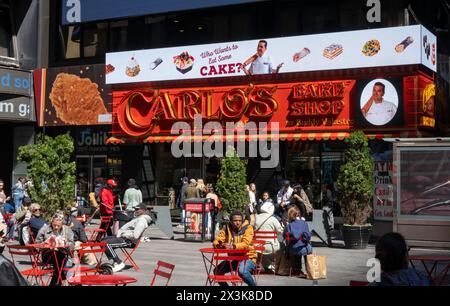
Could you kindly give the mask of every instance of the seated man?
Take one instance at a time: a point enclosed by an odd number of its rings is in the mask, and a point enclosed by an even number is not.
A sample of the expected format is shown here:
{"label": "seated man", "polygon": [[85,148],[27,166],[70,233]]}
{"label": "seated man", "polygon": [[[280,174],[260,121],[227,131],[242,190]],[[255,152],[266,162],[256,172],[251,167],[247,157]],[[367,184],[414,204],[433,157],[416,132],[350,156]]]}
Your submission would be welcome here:
{"label": "seated man", "polygon": [[107,242],[106,251],[105,253],[109,259],[114,261],[113,272],[117,272],[122,270],[125,266],[125,265],[114,250],[116,248],[133,248],[139,240],[147,227],[151,224],[152,220],[150,216],[146,212],[147,209],[145,204],[141,203],[134,207],[135,211],[134,214],[135,218],[120,228],[116,236],[110,236],[106,237],[101,241]]}
{"label": "seated man", "polygon": [[[236,249],[241,250],[248,250],[249,260],[240,262],[238,269],[239,275],[243,278],[244,282],[250,286],[257,286],[252,276],[252,272],[255,268],[256,260],[257,256],[255,251],[252,246],[253,234],[253,227],[246,220],[244,223],[244,218],[242,212],[236,211],[230,215],[230,223],[223,229],[219,233],[213,243],[214,248]],[[223,261],[216,268],[214,272],[217,275],[223,275],[230,272],[230,265],[228,261]],[[236,269],[238,262],[234,261],[232,264],[233,269]],[[229,285],[226,283],[218,283],[222,286]]]}

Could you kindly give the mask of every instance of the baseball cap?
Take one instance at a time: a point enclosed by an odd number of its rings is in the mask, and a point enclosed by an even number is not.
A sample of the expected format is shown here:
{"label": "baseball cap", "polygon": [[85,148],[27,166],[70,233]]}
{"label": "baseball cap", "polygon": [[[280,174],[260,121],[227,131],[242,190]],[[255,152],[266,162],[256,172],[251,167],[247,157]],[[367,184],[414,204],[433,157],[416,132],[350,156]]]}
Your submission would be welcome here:
{"label": "baseball cap", "polygon": [[133,208],[136,210],[140,209],[145,210],[147,209],[146,205],[143,203],[141,203],[137,205]]}

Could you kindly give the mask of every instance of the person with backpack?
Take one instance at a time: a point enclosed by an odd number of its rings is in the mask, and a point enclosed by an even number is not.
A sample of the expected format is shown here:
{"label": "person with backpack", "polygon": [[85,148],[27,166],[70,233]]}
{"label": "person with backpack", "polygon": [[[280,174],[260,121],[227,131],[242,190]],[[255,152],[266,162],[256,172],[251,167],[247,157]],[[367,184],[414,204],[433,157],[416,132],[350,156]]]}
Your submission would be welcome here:
{"label": "person with backpack", "polygon": [[[280,222],[273,216],[274,206],[270,200],[268,192],[263,192],[263,199],[268,199],[259,209],[258,213],[255,218],[255,231],[275,232],[278,234],[283,234],[283,228]],[[265,249],[262,254],[262,265],[265,270],[273,272],[276,269],[272,262],[274,258],[276,263],[278,261],[280,248],[280,244],[278,239],[262,239],[265,240]]]}
{"label": "person with backpack", "polygon": [[[113,216],[113,212],[115,205],[115,197],[113,191],[114,188],[118,186],[117,182],[113,179],[108,179],[106,183],[106,187],[102,188],[100,192],[100,200],[101,198],[100,207],[100,215],[102,216],[111,217]],[[113,234],[111,228],[111,224],[106,228],[102,228],[102,226],[99,227],[107,231],[107,235],[111,236]]]}

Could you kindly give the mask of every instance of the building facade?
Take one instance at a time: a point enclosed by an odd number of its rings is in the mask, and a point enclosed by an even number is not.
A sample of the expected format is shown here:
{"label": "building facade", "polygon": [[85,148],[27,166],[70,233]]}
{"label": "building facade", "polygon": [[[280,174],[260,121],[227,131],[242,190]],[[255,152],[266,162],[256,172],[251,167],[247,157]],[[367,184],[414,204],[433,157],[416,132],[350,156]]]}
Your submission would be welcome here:
{"label": "building facade", "polygon": [[[155,203],[165,203],[169,188],[178,188],[182,176],[201,178],[214,184],[219,170],[218,158],[212,157],[174,157],[171,148],[175,136],[170,134],[171,123],[176,119],[192,124],[194,113],[202,113],[202,119],[246,123],[250,118],[259,118],[257,122],[280,122],[282,128],[271,140],[279,141],[279,164],[266,170],[260,167],[261,157],[246,157],[248,182],[255,182],[260,192],[266,189],[273,193],[278,189],[280,180],[284,178],[312,187],[315,207],[320,208],[325,202],[326,188],[336,194],[335,182],[343,160],[344,140],[354,129],[362,129],[369,136],[371,149],[376,162],[374,173],[377,185],[374,219],[379,222],[381,232],[392,229],[393,197],[391,191],[392,145],[382,138],[443,136],[447,134],[449,125],[449,13],[446,1],[425,4],[421,1],[380,1],[380,6],[363,1],[317,1],[305,4],[297,1],[220,1],[213,4],[188,4],[175,0],[173,7],[151,6],[143,1],[136,1],[136,6],[124,7],[121,1],[98,2],[95,9],[86,1],[61,1],[48,2],[49,21],[47,35],[41,42],[47,50],[45,69],[35,72],[37,95],[38,125],[51,135],[70,130],[77,142],[77,174],[89,177],[86,190],[92,190],[95,176],[116,176],[123,186],[129,177],[135,177],[143,187],[146,200]],[[96,107],[76,110],[78,117],[63,113],[57,104],[56,79],[63,83],[65,77],[84,88],[92,87]],[[282,57],[274,66],[285,61],[278,74],[248,76],[238,72],[238,65],[251,57],[261,39],[267,40],[266,48],[273,58]],[[390,35],[388,28],[401,31],[420,24],[430,32],[425,42],[422,32],[413,42],[405,34],[391,47],[406,60],[409,51],[423,52],[418,61],[402,62],[382,57],[386,44],[369,35]],[[396,99],[392,118],[382,124],[383,119],[367,119],[363,111],[377,82],[381,82],[390,99]],[[355,57],[353,63],[337,64],[351,52],[340,40],[359,33],[369,34],[357,51],[373,63],[364,65]],[[153,114],[145,105],[147,91],[158,92],[174,104],[161,106],[160,113],[165,115],[149,128]],[[306,63],[315,54],[312,46],[328,33],[335,33],[325,45],[329,47],[327,61],[329,67],[319,64],[319,60]],[[242,91],[246,106],[225,109],[223,96],[229,97],[229,106],[237,96],[236,91]],[[257,139],[233,137],[220,139],[236,144],[244,141],[247,150]],[[184,51],[195,52],[194,62],[181,63]],[[83,149],[87,141],[93,143],[97,138],[98,148]],[[191,137],[188,141],[205,143],[206,138]],[[306,41],[302,46],[294,44],[294,37]],[[180,66],[167,68],[172,58]],[[108,55],[119,57],[117,62],[109,62]],[[429,43],[430,37],[436,37],[438,44]],[[238,46],[242,52],[225,49]],[[213,48],[199,52],[200,46]],[[45,9],[41,9],[41,18],[46,15]],[[191,95],[182,102],[180,96]],[[291,57],[279,56],[286,51]],[[153,71],[157,76],[144,75]],[[182,116],[180,109],[188,110]],[[175,113],[168,111],[172,105]]]}

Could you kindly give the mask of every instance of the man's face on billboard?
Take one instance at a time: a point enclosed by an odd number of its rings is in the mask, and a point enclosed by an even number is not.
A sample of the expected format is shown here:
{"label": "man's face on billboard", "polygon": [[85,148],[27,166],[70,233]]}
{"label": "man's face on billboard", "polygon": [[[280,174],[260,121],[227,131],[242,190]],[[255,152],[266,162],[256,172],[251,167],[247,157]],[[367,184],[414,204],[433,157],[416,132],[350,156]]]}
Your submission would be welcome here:
{"label": "man's face on billboard", "polygon": [[258,56],[262,56],[265,52],[266,50],[266,46],[264,42],[259,42],[258,45],[257,50]]}
{"label": "man's face on billboard", "polygon": [[384,91],[383,87],[379,85],[375,85],[373,88],[373,95],[375,102],[381,103],[384,95]]}

